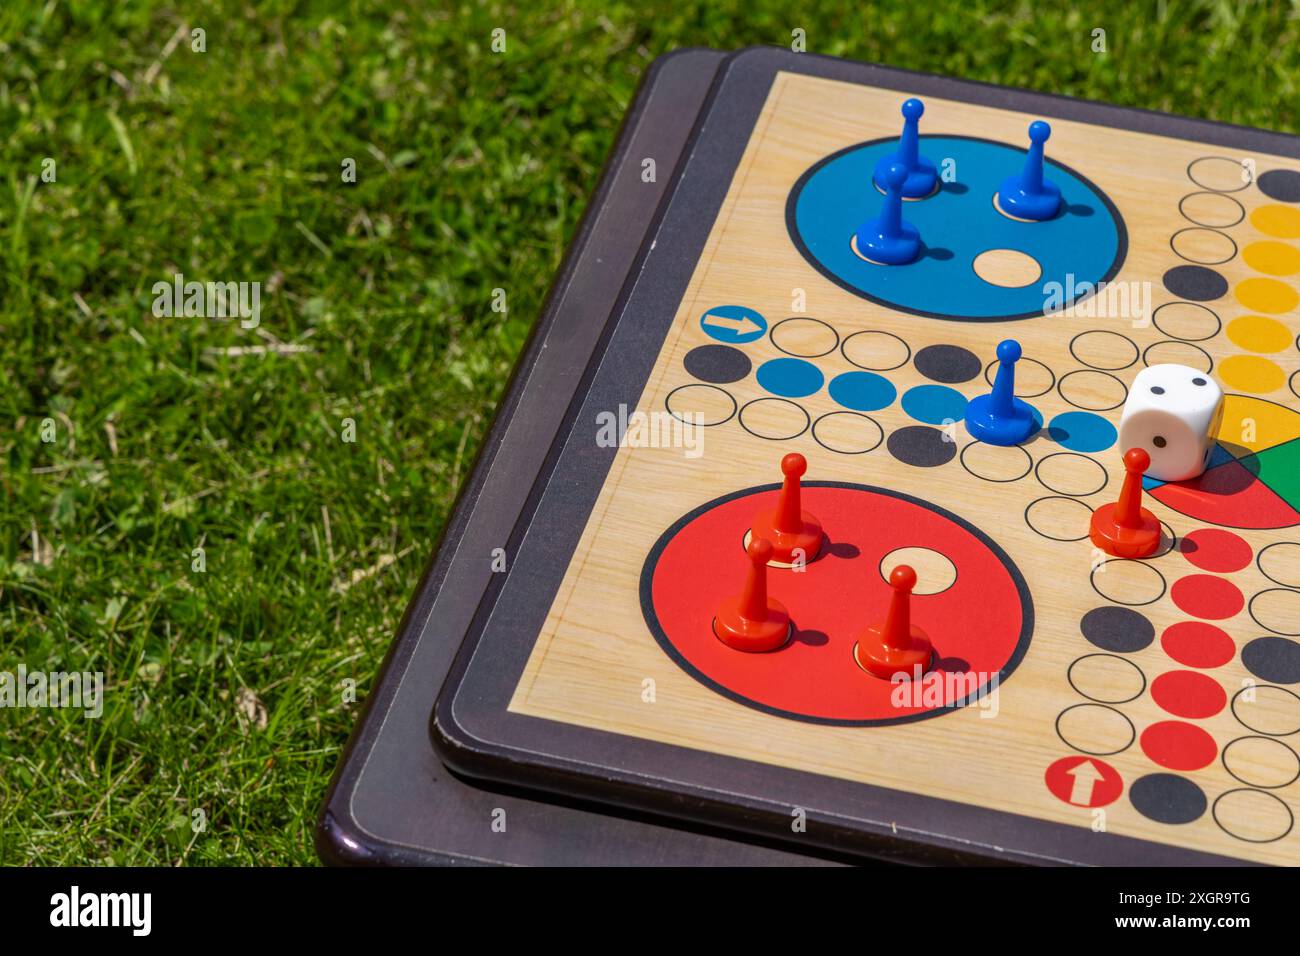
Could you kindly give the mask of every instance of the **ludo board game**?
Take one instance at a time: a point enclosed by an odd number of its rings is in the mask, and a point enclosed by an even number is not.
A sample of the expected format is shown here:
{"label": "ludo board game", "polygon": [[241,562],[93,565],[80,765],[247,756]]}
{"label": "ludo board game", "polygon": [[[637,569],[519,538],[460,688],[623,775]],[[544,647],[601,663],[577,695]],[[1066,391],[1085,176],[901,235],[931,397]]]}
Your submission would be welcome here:
{"label": "ludo board game", "polygon": [[[537,438],[549,451],[507,540],[457,560],[496,564],[429,721],[439,756],[465,778],[638,812],[805,849],[908,859],[1110,864],[1295,863],[1300,682],[1300,146],[1295,137],[758,48],[725,60],[561,422]],[[521,366],[511,415],[548,386]],[[1142,432],[1150,404],[1166,426]]]}

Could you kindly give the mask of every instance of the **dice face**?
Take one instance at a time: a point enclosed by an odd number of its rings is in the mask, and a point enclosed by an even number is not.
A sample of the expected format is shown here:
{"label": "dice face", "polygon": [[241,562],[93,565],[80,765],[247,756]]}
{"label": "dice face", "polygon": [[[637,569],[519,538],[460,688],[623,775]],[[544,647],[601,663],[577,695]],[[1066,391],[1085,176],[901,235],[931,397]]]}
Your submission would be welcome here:
{"label": "dice face", "polygon": [[1139,447],[1147,451],[1152,461],[1146,475],[1164,481],[1181,481],[1194,478],[1205,470],[1213,450],[1223,411],[1223,391],[1207,373],[1181,365],[1161,364],[1146,368],[1135,377],[1122,413],[1119,434],[1121,451]]}

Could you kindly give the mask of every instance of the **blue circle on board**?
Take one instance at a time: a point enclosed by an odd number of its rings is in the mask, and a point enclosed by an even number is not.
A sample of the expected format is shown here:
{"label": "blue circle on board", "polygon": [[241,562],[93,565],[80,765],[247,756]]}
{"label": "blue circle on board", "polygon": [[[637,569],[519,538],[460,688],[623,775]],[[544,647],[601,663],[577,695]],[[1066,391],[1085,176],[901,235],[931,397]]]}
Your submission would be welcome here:
{"label": "blue circle on board", "polygon": [[904,411],[914,419],[928,424],[939,425],[963,420],[968,399],[960,392],[948,386],[927,384],[913,387],[903,394],[901,405]]}
{"label": "blue circle on board", "polygon": [[[842,287],[865,298],[905,311],[939,318],[976,321],[1018,319],[1043,315],[1045,308],[1064,308],[1082,298],[1075,290],[1091,294],[1097,282],[1109,280],[1118,272],[1127,249],[1127,233],[1121,216],[1105,196],[1086,179],[1048,158],[1044,174],[1062,190],[1062,214],[1043,222],[1018,222],[999,213],[992,203],[1002,181],[1023,168],[1026,150],[1001,143],[956,136],[921,136],[921,151],[935,159],[954,160],[958,181],[940,184],[939,192],[927,198],[902,204],[903,219],[919,230],[923,245],[920,256],[908,265],[884,266],[864,261],[853,252],[849,242],[863,222],[879,215],[884,198],[871,183],[875,163],[898,148],[896,137],[862,144],[829,156],[807,171],[792,191],[787,206],[787,225],[796,245],[813,266]],[[1016,250],[1034,258],[1043,274],[1029,286],[1010,288],[993,285],[976,275],[972,263],[982,252],[999,249]]]}
{"label": "blue circle on board", "polygon": [[885,377],[868,371],[849,371],[841,374],[832,379],[828,387],[829,394],[834,401],[846,408],[862,412],[875,411],[886,407],[893,403],[897,394],[895,386]]}
{"label": "blue circle on board", "polygon": [[761,365],[756,374],[757,380],[761,387],[776,395],[788,398],[800,398],[814,394],[823,386],[824,378],[822,373],[813,363],[797,358],[776,358],[768,361]]}
{"label": "blue circle on board", "polygon": [[1112,446],[1118,437],[1116,428],[1105,417],[1086,411],[1070,411],[1054,416],[1047,428],[1047,436],[1068,450],[1084,453],[1100,452]]}
{"label": "blue circle on board", "polygon": [[747,307],[735,305],[720,305],[707,310],[701,317],[700,321],[702,330],[715,340],[729,344],[744,344],[760,338],[766,333],[768,326],[766,318],[756,311]]}

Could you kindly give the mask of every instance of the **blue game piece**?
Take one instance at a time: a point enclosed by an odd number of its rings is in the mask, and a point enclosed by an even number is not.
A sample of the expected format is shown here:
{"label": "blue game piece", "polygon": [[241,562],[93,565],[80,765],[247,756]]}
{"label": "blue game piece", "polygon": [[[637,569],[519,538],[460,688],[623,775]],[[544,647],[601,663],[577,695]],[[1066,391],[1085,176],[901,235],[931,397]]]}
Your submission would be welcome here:
{"label": "blue game piece", "polygon": [[1028,129],[1031,144],[1021,173],[1008,177],[999,188],[998,203],[1003,211],[1017,218],[1041,222],[1057,216],[1061,203],[1060,189],[1052,182],[1043,178],[1044,144],[1051,134],[1049,123],[1040,120],[1031,123]]}
{"label": "blue game piece", "polygon": [[889,167],[895,163],[903,165],[906,171],[906,177],[901,190],[903,197],[910,199],[924,198],[935,191],[938,181],[937,171],[934,163],[919,155],[918,122],[924,111],[924,105],[920,99],[912,98],[904,102],[901,109],[905,122],[897,150],[879,160],[875,167],[873,178],[877,186],[884,190]]}
{"label": "blue game piece", "polygon": [[855,235],[856,249],[858,254],[874,262],[891,265],[899,265],[909,263],[916,259],[921,246],[919,232],[915,227],[903,221],[901,188],[907,176],[907,171],[903,165],[896,163],[891,165],[886,172],[885,179],[887,189],[880,215],[860,225]]}
{"label": "blue game piece", "polygon": [[1021,356],[1021,346],[1017,341],[1008,339],[1001,342],[997,348],[999,364],[991,393],[974,398],[968,404],[965,418],[967,429],[971,436],[987,444],[1009,446],[1022,442],[1030,435],[1036,424],[1032,408],[1014,395],[1014,366]]}

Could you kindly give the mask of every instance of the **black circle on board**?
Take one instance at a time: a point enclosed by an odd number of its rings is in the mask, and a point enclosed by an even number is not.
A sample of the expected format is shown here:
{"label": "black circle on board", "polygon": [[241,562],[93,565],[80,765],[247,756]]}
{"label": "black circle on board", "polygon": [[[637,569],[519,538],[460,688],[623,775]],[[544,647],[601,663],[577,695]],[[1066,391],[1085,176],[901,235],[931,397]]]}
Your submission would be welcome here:
{"label": "black circle on board", "polygon": [[[880,330],[864,330],[848,336],[840,343],[840,351],[846,361],[858,368],[871,371],[891,371],[902,367],[911,359],[912,351],[907,342],[898,335]],[[904,355],[901,361],[889,366],[868,366],[854,361],[848,354],[848,345],[853,339],[868,335],[876,335],[895,339],[903,347]]]}
{"label": "black circle on board", "polygon": [[[1235,258],[1239,250],[1236,241],[1226,234],[1210,227],[1200,226],[1194,226],[1181,229],[1172,235],[1169,241],[1171,251],[1177,256],[1187,262],[1195,264],[1208,266],[1225,264]],[[1232,245],[1232,252],[1223,259],[1210,261],[1194,259],[1178,250],[1176,241],[1180,235],[1189,232],[1213,232],[1227,240]]]}
{"label": "black circle on board", "polygon": [[[663,532],[650,550],[641,571],[639,593],[643,616],[654,638],[667,655],[691,677],[728,699],[763,712],[815,724],[838,726],[881,726],[916,722],[960,709],[973,697],[960,697],[950,705],[895,718],[851,721],[813,716],[779,709],[744,696],[706,675],[686,659],[668,637],[654,608],[652,583],[657,564],[669,542],[684,528],[704,513],[738,498],[782,489],[782,483],[772,483],[739,490],[706,502],[681,517]],[[1016,565],[1001,547],[979,528],[946,509],[908,494],[875,486],[839,481],[803,481],[801,486],[851,489],[894,498],[927,509],[952,522],[976,538],[1003,565],[1015,586],[1022,608],[1022,625],[1015,649],[998,674],[1000,684],[1004,684],[1024,659],[1034,630],[1034,605],[1027,583]]]}
{"label": "black circle on board", "polygon": [[[1136,737],[1136,729],[1133,723],[1127,716],[1117,709],[1104,704],[1096,703],[1081,703],[1066,708],[1058,714],[1054,726],[1059,739],[1073,750],[1092,756],[1111,756],[1122,752],[1132,745]],[[1129,727],[1130,735],[1129,740],[1122,746],[1114,750],[1102,751],[1090,751],[1080,747],[1068,740],[1061,731],[1061,722],[1067,713],[1079,708],[1099,708],[1113,712],[1122,718]]]}
{"label": "black circle on board", "polygon": [[1199,302],[1219,299],[1228,292],[1228,282],[1221,274],[1205,266],[1195,265],[1179,265],[1166,271],[1162,280],[1165,287],[1170,293],[1182,299]]}
{"label": "black circle on board", "polygon": [[[1128,396],[1128,388],[1120,378],[1108,372],[1098,369],[1077,369],[1062,376],[1058,384],[1057,389],[1063,399],[1070,405],[1079,409],[1095,412],[1109,411],[1123,406]],[[1098,407],[1082,404],[1066,395],[1066,382],[1072,377],[1081,375],[1097,375],[1104,376],[1118,385],[1123,397],[1115,403],[1102,407]]]}
{"label": "black circle on board", "polygon": [[683,358],[683,364],[687,372],[701,381],[713,384],[729,384],[746,378],[752,369],[752,363],[748,356],[739,349],[724,344],[709,344],[694,348]]}
{"label": "black circle on board", "polygon": [[[1110,558],[1097,566],[1089,574],[1090,583],[1096,593],[1103,599],[1130,607],[1137,607],[1151,605],[1158,601],[1166,593],[1168,586],[1164,575],[1156,568],[1145,561],[1125,558]],[[1120,563],[1125,562],[1151,570],[1160,579],[1161,589],[1155,596],[1146,601],[1128,602],[1122,602],[1104,592],[1097,584],[1096,577],[1107,565]],[[1157,557],[1162,552],[1158,552],[1150,557]]]}
{"label": "black circle on board", "polygon": [[[1242,222],[1245,217],[1245,208],[1236,198],[1221,192],[1209,191],[1197,191],[1184,196],[1179,203],[1180,214],[1189,221],[1201,226],[1219,229],[1232,227]],[[1208,222],[1194,218],[1185,210],[1184,205],[1187,201],[1202,196],[1212,196],[1236,208],[1235,218],[1220,222]]]}
{"label": "black circle on board", "polygon": [[1267,594],[1271,594],[1275,592],[1282,592],[1288,594],[1295,594],[1296,590],[1289,588],[1270,588],[1259,592],[1252,596],[1247,606],[1248,613],[1257,625],[1273,633],[1292,637],[1300,636],[1300,619],[1295,620],[1294,625],[1285,626],[1294,626],[1296,630],[1288,631],[1280,630],[1276,627],[1265,623],[1257,616],[1254,605],[1257,600]]}
{"label": "black circle on board", "polygon": [[1033,467],[1033,459],[1031,454],[1021,446],[1008,446],[1024,455],[1025,461],[1024,470],[1009,478],[991,478],[974,471],[966,460],[967,452],[973,447],[987,444],[976,439],[964,446],[959,456],[959,462],[966,471],[974,477],[994,483],[1007,483],[1019,480],[1029,474]]}
{"label": "black circle on board", "polygon": [[1080,621],[1080,631],[1089,642],[1105,651],[1123,653],[1132,653],[1145,649],[1154,641],[1155,628],[1145,616],[1127,607],[1109,605],[1090,609]]}
{"label": "black circle on board", "polygon": [[1300,202],[1300,172],[1284,169],[1268,170],[1258,176],[1257,183],[1258,189],[1268,197],[1277,201],[1295,203]]}
{"label": "black circle on board", "polygon": [[[1205,341],[1218,335],[1222,327],[1222,321],[1215,311],[1201,303],[1177,301],[1163,304],[1155,309],[1152,315],[1152,321],[1158,331],[1172,339],[1190,342],[1196,342]],[[1184,335],[1179,335],[1161,326],[1160,321],[1160,312],[1171,306],[1185,306],[1202,310],[1207,313],[1213,318],[1215,325],[1214,331],[1207,335],[1191,338]]]}
{"label": "black circle on board", "polygon": [[1285,637],[1277,636],[1264,636],[1251,641],[1241,649],[1241,662],[1251,674],[1269,683],[1284,684],[1300,683],[1300,644]]}
{"label": "black circle on board", "polygon": [[[1204,371],[1207,375],[1213,370],[1214,362],[1210,354],[1204,349],[1190,341],[1180,340],[1163,340],[1151,344],[1142,351],[1141,356],[1144,364],[1149,368],[1152,364],[1148,358],[1151,351],[1161,346],[1174,345],[1196,351],[1203,357],[1205,366]],[[1164,364],[1158,362],[1154,364]]]}
{"label": "black circle on board", "polygon": [[[1204,188],[1216,193],[1232,193],[1242,191],[1249,186],[1253,178],[1251,168],[1241,161],[1230,157],[1216,156],[1204,156],[1191,161],[1186,168],[1186,174],[1191,181]],[[1233,167],[1234,177],[1234,186],[1230,189],[1217,189],[1197,179],[1195,172],[1197,165],[1225,163]]]}
{"label": "black circle on board", "polygon": [[1195,821],[1203,815],[1208,805],[1207,797],[1201,788],[1186,778],[1171,773],[1152,773],[1139,778],[1133,782],[1129,789],[1129,799],[1135,809],[1145,817],[1159,823],[1170,824],[1183,824]]}
{"label": "black circle on board", "polygon": [[[1020,373],[1027,363],[1041,367],[1048,374],[1048,385],[1036,392],[1023,392],[1016,390],[1015,396],[1024,399],[1039,397],[1051,391],[1056,384],[1056,374],[1043,362],[1023,356],[1016,362],[1017,376],[1017,387],[1023,379]],[[997,367],[1001,364],[996,358],[985,367],[984,377],[987,384],[991,387],[994,382]]]}
{"label": "black circle on board", "polygon": [[[1262,789],[1279,789],[1289,786],[1300,778],[1300,756],[1288,745],[1275,737],[1271,737],[1255,735],[1245,735],[1236,738],[1224,746],[1220,753],[1220,761],[1226,772],[1235,779],[1251,787],[1256,787]],[[1282,747],[1296,757],[1296,774],[1285,782],[1268,785],[1254,781],[1248,780],[1232,770],[1227,758],[1228,753],[1234,744],[1251,740],[1265,741],[1270,744]]]}
{"label": "black circle on board", "polygon": [[[1092,514],[1092,509],[1076,497],[1056,496],[1046,496],[1030,502],[1026,507],[1023,514],[1026,525],[1038,535],[1048,540],[1070,543],[1087,539],[1089,535],[1087,528],[1087,518]],[[1080,525],[1085,529],[1079,536],[1068,538],[1063,538],[1048,534],[1035,526],[1030,517],[1030,513],[1034,506],[1049,501],[1063,501],[1078,506],[1084,510],[1084,517]]]}
{"label": "black circle on board", "polygon": [[1277,733],[1254,726],[1248,723],[1238,711],[1237,706],[1240,699],[1249,692],[1257,694],[1260,690],[1272,689],[1296,699],[1297,707],[1300,707],[1300,695],[1286,688],[1270,684],[1244,686],[1232,697],[1230,708],[1235,718],[1245,727],[1253,732],[1273,738],[1291,736],[1300,731],[1300,722],[1292,729]]}
{"label": "black circle on board", "polygon": [[[1211,809],[1212,816],[1215,822],[1226,834],[1244,842],[1259,844],[1275,842],[1287,836],[1294,827],[1294,815],[1287,803],[1275,795],[1263,790],[1252,788],[1239,788],[1227,791],[1216,798]],[[1223,824],[1218,815],[1218,807],[1220,802],[1233,794],[1243,792],[1256,793],[1269,798],[1278,803],[1286,813],[1289,821],[1287,828],[1277,835],[1262,839],[1252,839],[1235,833]]]}
{"label": "black circle on board", "polygon": [[[1099,492],[1105,488],[1109,477],[1104,466],[1091,456],[1075,452],[1056,452],[1042,458],[1035,467],[1035,476],[1043,486],[1059,495],[1065,495],[1073,497],[1085,497]],[[1047,482],[1041,474],[1042,467],[1049,459],[1067,457],[1081,459],[1098,470],[1100,477],[1100,483],[1095,487],[1087,491],[1073,492],[1055,487]]]}
{"label": "black circle on board", "polygon": [[[1108,330],[1086,330],[1077,334],[1070,340],[1069,349],[1072,356],[1082,364],[1091,368],[1104,371],[1116,371],[1125,369],[1132,366],[1139,358],[1141,351],[1134,341],[1121,333]],[[1081,357],[1076,350],[1077,342],[1086,336],[1113,336],[1124,341],[1132,350],[1132,358],[1123,364],[1115,365],[1097,365]]]}
{"label": "black circle on board", "polygon": [[952,345],[941,344],[924,347],[917,352],[913,361],[917,371],[930,380],[946,384],[959,384],[969,381],[979,375],[984,364],[975,354],[964,348]]}
{"label": "black circle on board", "polygon": [[1256,557],[1256,566],[1269,581],[1287,588],[1295,588],[1300,587],[1300,581],[1284,581],[1274,578],[1264,569],[1263,558],[1268,551],[1274,548],[1287,546],[1300,548],[1300,542],[1280,541],[1271,543],[1260,550]]}
{"label": "black circle on board", "polygon": [[949,440],[942,430],[928,426],[906,426],[891,433],[887,440],[887,446],[891,454],[899,461],[917,467],[935,467],[948,463],[956,454],[956,443]]}
{"label": "black circle on board", "polygon": [[[839,454],[864,454],[877,448],[884,441],[884,430],[874,419],[867,415],[856,411],[838,410],[824,414],[812,423],[812,437],[822,447]],[[852,416],[866,420],[874,427],[879,434],[873,443],[864,448],[848,451],[829,444],[818,434],[818,425],[835,416]]]}
{"label": "black circle on board", "polygon": [[[673,417],[688,424],[698,424],[704,427],[711,427],[724,424],[735,416],[738,407],[735,398],[724,389],[713,385],[697,384],[691,383],[676,387],[665,396],[665,407]],[[690,388],[710,389],[722,393],[730,403],[732,409],[725,417],[716,421],[692,423],[681,417],[672,407],[672,400],[674,395],[683,390]]]}
{"label": "black circle on board", "polygon": [[[836,350],[840,344],[840,339],[838,331],[828,323],[822,320],[806,316],[792,316],[777,323],[770,329],[768,334],[773,346],[779,351],[792,356],[804,358],[818,358],[827,355]],[[834,340],[830,347],[820,352],[814,353],[804,353],[791,351],[781,346],[777,340],[777,331],[780,327],[792,322],[802,322],[813,323],[825,327],[831,334]]]}
{"label": "black circle on board", "polygon": [[[1145,673],[1135,664],[1130,660],[1113,654],[1093,653],[1084,655],[1073,661],[1067,670],[1067,680],[1075,691],[1088,700],[1093,702],[1107,704],[1117,704],[1126,703],[1136,699],[1145,692],[1147,685]],[[1091,696],[1080,688],[1076,683],[1073,676],[1074,667],[1082,662],[1094,658],[1108,658],[1119,661],[1136,671],[1141,680],[1141,687],[1138,692],[1126,698],[1118,700],[1110,700]]]}
{"label": "black circle on board", "polygon": [[[1300,398],[1300,370],[1298,370],[1289,378],[1289,387],[1293,394]],[[1297,347],[1300,348],[1300,338],[1297,341]]]}
{"label": "black circle on board", "polygon": [[[906,307],[866,292],[843,279],[820,262],[807,246],[798,227],[796,212],[800,195],[807,184],[823,167],[854,151],[880,144],[897,144],[896,136],[849,145],[823,158],[803,172],[788,194],[785,209],[787,231],[794,246],[810,265],[826,278],[847,292],[888,308],[929,318],[966,322],[1000,322],[1039,318],[1044,315],[1046,309],[1018,314],[981,317],[957,316]],[[1094,290],[1102,288],[1119,274],[1126,260],[1129,247],[1127,224],[1113,200],[1089,179],[1057,159],[1051,162],[1084,184],[1101,202],[1116,227],[1117,247],[1114,259],[1106,271],[1093,285]],[[979,137],[950,134],[946,138],[1003,145],[995,140]],[[1071,304],[1078,305],[1088,297],[1083,297]]]}
{"label": "black circle on board", "polygon": [[[742,428],[751,435],[765,440],[778,441],[787,441],[798,437],[808,430],[811,423],[811,418],[807,410],[795,402],[788,399],[775,397],[762,397],[749,401],[739,409],[738,420]],[[803,424],[798,430],[787,435],[776,436],[763,434],[750,427],[745,421],[745,411],[760,402],[777,402],[787,404],[803,415]]]}

